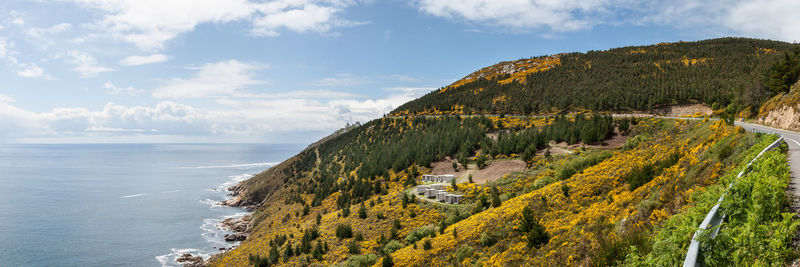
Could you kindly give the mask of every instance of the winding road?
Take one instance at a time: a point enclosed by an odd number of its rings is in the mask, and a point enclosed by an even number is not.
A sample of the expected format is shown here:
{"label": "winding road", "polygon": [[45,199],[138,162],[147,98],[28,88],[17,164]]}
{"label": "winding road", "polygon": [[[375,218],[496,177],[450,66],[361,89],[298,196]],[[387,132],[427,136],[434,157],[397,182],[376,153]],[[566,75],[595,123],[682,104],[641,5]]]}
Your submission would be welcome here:
{"label": "winding road", "polygon": [[789,184],[789,188],[794,196],[793,207],[796,211],[800,211],[800,133],[796,132],[768,127],[760,125],[742,122],[736,122],[735,125],[740,126],[745,129],[750,131],[771,133],[783,136],[789,148],[788,153],[788,161],[790,168],[791,180]]}

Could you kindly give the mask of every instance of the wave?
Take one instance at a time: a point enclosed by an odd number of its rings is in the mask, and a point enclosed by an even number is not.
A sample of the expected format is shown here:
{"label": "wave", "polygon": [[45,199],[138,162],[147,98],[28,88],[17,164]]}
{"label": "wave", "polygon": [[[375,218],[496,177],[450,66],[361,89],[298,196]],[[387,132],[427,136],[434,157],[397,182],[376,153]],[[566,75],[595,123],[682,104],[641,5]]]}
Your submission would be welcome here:
{"label": "wave", "polygon": [[[227,229],[223,228],[221,224],[225,219],[241,217],[251,213],[247,212],[239,212],[234,214],[222,216],[215,218],[204,219],[200,228],[202,231],[201,235],[211,247],[215,248],[222,247],[226,247],[230,248],[238,246],[241,242],[230,243],[225,241],[225,235],[233,232]],[[186,253],[202,257],[204,260],[209,258],[211,254],[220,252],[213,250],[209,251],[209,248],[198,249],[192,248],[188,248],[182,249],[172,248],[170,253],[154,257],[158,260],[161,266],[183,266],[176,261],[180,256]],[[221,184],[214,188],[208,190],[216,192],[227,192],[227,188],[254,176],[255,174],[246,173],[242,174],[228,176],[229,180]],[[224,207],[218,203],[221,201],[216,201],[210,198],[206,198],[203,200],[198,200],[198,202],[209,205],[210,209],[216,209]],[[219,167],[242,166],[242,163],[237,165],[221,166],[212,166],[192,167],[195,168],[208,168]],[[124,197],[132,197],[148,194],[144,193]],[[161,193],[177,192],[178,190],[172,191],[165,191]],[[248,166],[262,166],[252,164]],[[257,163],[260,164],[272,164],[270,163]]]}
{"label": "wave", "polygon": [[219,208],[223,206],[219,204],[220,202],[221,201],[217,201],[207,198],[204,200],[199,200],[198,202],[209,205],[212,208]]}
{"label": "wave", "polygon": [[240,182],[244,181],[254,176],[256,174],[244,173],[246,174],[242,174],[229,176],[230,180],[217,186],[216,191],[223,192],[227,191],[228,188],[239,183]]}
{"label": "wave", "polygon": [[238,164],[226,165],[208,166],[204,166],[184,167],[180,167],[178,168],[187,169],[203,169],[224,168],[246,168],[251,167],[274,166],[280,163],[278,162],[264,162],[260,163],[254,163]]}
{"label": "wave", "polygon": [[246,212],[241,212],[235,214],[223,216],[216,218],[203,219],[203,223],[200,227],[203,231],[202,235],[205,240],[209,243],[213,245],[222,247],[225,246],[230,246],[235,247],[241,242],[234,242],[233,244],[226,242],[224,238],[225,234],[230,234],[232,232],[222,227],[221,222],[225,220],[225,219],[241,217],[250,213]]}
{"label": "wave", "polygon": [[181,249],[175,248],[171,248],[171,253],[166,254],[155,257],[157,261],[161,264],[162,267],[173,266],[183,266],[176,261],[181,255],[186,254],[191,254],[195,256],[201,256],[204,260],[209,258],[210,256],[209,254],[205,253],[198,249],[190,248],[185,248]]}
{"label": "wave", "polygon": [[149,195],[149,193],[138,193],[140,194],[136,194],[123,196],[120,198],[128,198],[139,197]]}

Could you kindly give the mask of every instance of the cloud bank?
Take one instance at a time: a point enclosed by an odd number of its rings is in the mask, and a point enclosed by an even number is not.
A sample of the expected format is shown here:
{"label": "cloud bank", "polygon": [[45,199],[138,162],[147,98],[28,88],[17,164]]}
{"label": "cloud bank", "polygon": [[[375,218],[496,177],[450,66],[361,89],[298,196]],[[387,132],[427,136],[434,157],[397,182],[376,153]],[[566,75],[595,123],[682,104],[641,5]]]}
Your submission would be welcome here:
{"label": "cloud bank", "polygon": [[152,51],[164,49],[166,43],[183,33],[193,31],[198,25],[209,23],[221,24],[239,21],[246,21],[252,24],[251,31],[254,35],[265,36],[278,36],[281,29],[302,33],[309,32],[326,33],[335,27],[346,27],[364,24],[364,22],[353,22],[342,18],[338,15],[349,7],[355,5],[355,1],[339,0],[282,0],[262,2],[246,0],[172,0],[168,1],[156,0],[73,0],[79,4],[100,11],[104,14],[102,19],[94,22],[95,26],[108,32],[118,39],[131,43],[143,50]]}
{"label": "cloud bank", "polygon": [[[386,90],[389,94],[387,98],[372,99],[335,98],[331,99],[300,98],[295,96],[307,96],[309,92],[301,91],[286,94],[281,98],[220,98],[216,102],[219,106],[215,108],[200,108],[172,101],[162,101],[152,106],[130,106],[108,103],[100,110],[91,110],[84,108],[57,108],[47,112],[36,113],[13,106],[13,98],[0,95],[0,127],[13,130],[0,133],[0,141],[13,142],[22,139],[35,142],[37,138],[61,138],[65,137],[110,138],[115,142],[126,142],[137,136],[184,136],[189,142],[193,138],[220,137],[256,137],[307,131],[327,132],[343,126],[346,121],[366,121],[380,117],[400,105],[434,89],[435,88],[391,88]],[[118,88],[112,84],[107,82],[107,88]]]}
{"label": "cloud bank", "polygon": [[708,30],[721,34],[735,34],[756,37],[792,41],[800,40],[800,18],[797,13],[800,9],[800,1],[790,0],[733,0],[729,1],[673,0],[639,1],[627,0],[475,0],[454,1],[442,0],[417,0],[415,4],[418,10],[425,14],[465,23],[483,25],[515,31],[528,32],[534,31],[544,34],[558,33],[590,29],[599,25],[644,25],[649,24],[673,26],[698,30]]}

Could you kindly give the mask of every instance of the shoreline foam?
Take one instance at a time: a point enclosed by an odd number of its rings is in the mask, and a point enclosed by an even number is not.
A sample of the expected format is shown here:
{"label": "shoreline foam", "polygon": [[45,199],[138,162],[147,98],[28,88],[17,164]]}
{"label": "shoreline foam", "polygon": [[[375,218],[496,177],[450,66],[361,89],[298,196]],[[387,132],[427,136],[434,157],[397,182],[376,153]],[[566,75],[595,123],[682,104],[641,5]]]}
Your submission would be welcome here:
{"label": "shoreline foam", "polygon": [[[242,174],[229,176],[230,180],[219,185],[212,191],[221,192],[226,192],[227,199],[219,201],[215,201],[209,198],[202,200],[198,200],[198,202],[209,205],[209,209],[215,209],[223,207],[229,207],[240,208],[245,211],[213,218],[203,219],[203,223],[199,226],[202,231],[201,235],[212,248],[219,249],[219,251],[207,252],[197,248],[171,248],[171,252],[163,255],[155,256],[156,260],[163,266],[181,266],[185,265],[177,260],[186,254],[202,257],[204,265],[213,256],[237,247],[242,241],[230,242],[225,241],[226,236],[232,234],[249,234],[247,233],[234,231],[225,225],[225,221],[230,219],[239,220],[252,213],[241,207],[236,206],[224,205],[225,201],[232,198],[228,193],[235,193],[228,189],[254,176],[254,174],[246,173]],[[136,197],[146,195],[149,193],[144,193],[123,197]]]}

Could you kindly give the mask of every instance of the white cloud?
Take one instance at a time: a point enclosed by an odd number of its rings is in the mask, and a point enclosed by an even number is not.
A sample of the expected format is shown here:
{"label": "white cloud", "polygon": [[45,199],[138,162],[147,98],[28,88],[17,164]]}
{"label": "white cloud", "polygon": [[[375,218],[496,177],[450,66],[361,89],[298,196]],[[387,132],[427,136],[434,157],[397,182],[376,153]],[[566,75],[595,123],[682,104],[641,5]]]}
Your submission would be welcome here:
{"label": "white cloud", "polygon": [[351,1],[322,1],[300,0],[278,0],[256,6],[260,13],[252,20],[253,26],[252,32],[256,35],[269,36],[275,36],[279,35],[279,30],[284,28],[298,33],[311,32],[326,33],[333,27],[348,27],[366,24],[368,22],[356,22],[343,19],[337,17],[337,13],[341,13],[348,7],[355,3]]}
{"label": "white cloud", "polygon": [[119,62],[123,65],[130,66],[136,66],[148,64],[164,62],[169,60],[170,58],[169,56],[162,54],[152,54],[154,55],[142,56],[129,56]]}
{"label": "white cloud", "polygon": [[477,0],[451,1],[445,0],[416,0],[416,6],[421,12],[434,16],[474,24],[479,24],[522,32],[536,31],[545,36],[553,36],[554,33],[589,29],[598,25],[624,25],[628,24],[641,25],[646,24],[665,25],[704,31],[720,35],[728,35],[735,34],[788,41],[800,40],[800,31],[795,30],[800,26],[800,1],[792,0],[739,0],[725,1],[679,0],[638,1],[628,0]]}
{"label": "white cloud", "polygon": [[10,104],[11,101],[0,101],[0,129],[5,129],[4,131],[0,131],[0,142],[1,142],[18,137],[39,135],[43,134],[44,128],[37,122],[37,114],[32,112],[21,109]]}
{"label": "white cloud", "polygon": [[40,46],[42,49],[46,49],[55,44],[56,41],[54,41],[57,34],[70,30],[72,27],[72,25],[68,23],[60,23],[54,25],[50,27],[44,28],[35,27],[27,29],[24,33],[36,40],[39,40],[35,44]]}
{"label": "white cloud", "polygon": [[155,0],[76,0],[77,2],[104,12],[105,16],[97,24],[121,39],[146,50],[155,50],[163,48],[164,43],[174,38],[181,33],[192,31],[198,24],[207,23],[224,23],[243,19],[249,17],[253,11],[252,4],[246,0],[173,0],[169,1]]}
{"label": "white cloud", "polygon": [[334,77],[330,77],[321,79],[310,83],[315,86],[324,87],[349,87],[359,85],[364,83],[364,78],[357,77],[351,74],[339,74]]}
{"label": "white cloud", "polygon": [[118,87],[109,81],[104,84],[104,88],[108,90],[110,94],[121,95],[133,95],[138,94],[143,92],[143,90],[141,90],[128,86],[130,87]]}
{"label": "white cloud", "polygon": [[417,78],[412,76],[396,74],[395,74],[387,76],[390,78],[390,79],[402,82],[417,82],[420,80]]}
{"label": "white cloud", "polygon": [[17,101],[13,98],[12,97],[0,94],[0,103],[4,102],[9,103]]}
{"label": "white cloud", "polygon": [[253,25],[252,32],[257,35],[276,36],[281,28],[297,32],[327,32],[333,27],[359,24],[338,18],[336,14],[341,12],[347,7],[352,5],[353,1],[327,0],[280,0],[263,3],[246,0],[172,0],[168,1],[156,0],[73,0],[83,5],[102,11],[105,16],[94,25],[110,32],[115,37],[133,44],[142,49],[150,51],[163,49],[165,44],[183,33],[193,31],[197,25],[208,23],[221,24],[236,21],[250,21]]}
{"label": "white cloud", "polygon": [[263,67],[262,66],[240,62],[236,60],[230,60],[213,63],[209,63],[201,66],[193,77],[185,79],[181,78],[175,78],[169,81],[167,85],[155,89],[153,96],[159,98],[196,98],[212,96],[219,96],[232,95],[238,89],[251,85],[259,84],[264,82],[253,79],[253,71]]}
{"label": "white cloud", "polygon": [[74,50],[71,50],[59,56],[59,58],[63,57],[67,63],[75,65],[75,67],[71,70],[81,73],[82,78],[88,78],[97,76],[100,73],[114,71],[114,69],[106,67],[100,65],[94,57],[86,53]]}
{"label": "white cloud", "polygon": [[[0,132],[0,141],[16,140],[49,140],[53,138],[82,138],[82,142],[93,142],[100,140],[115,142],[129,142],[133,137],[154,136],[188,137],[176,140],[210,140],[205,138],[229,138],[225,140],[255,140],[263,136],[278,135],[291,136],[301,132],[329,132],[343,126],[346,121],[366,121],[377,118],[404,103],[435,88],[388,88],[389,96],[383,98],[354,100],[350,97],[337,98],[324,101],[318,98],[306,98],[311,92],[301,91],[278,98],[222,98],[215,100],[221,106],[217,108],[199,108],[170,101],[159,102],[153,106],[130,106],[108,103],[100,110],[92,110],[85,108],[57,108],[47,112],[37,113],[26,111],[11,105],[13,99],[0,96],[0,127],[15,130]],[[296,139],[307,142],[312,140]]]}
{"label": "white cloud", "polygon": [[732,6],[730,12],[726,12],[722,22],[723,25],[740,33],[752,36],[767,38],[773,38],[795,42],[800,40],[800,15],[800,1],[790,0],[761,0],[759,1],[742,1],[737,4]]}
{"label": "white cloud", "polygon": [[239,98],[304,98],[317,99],[330,98],[328,99],[337,98],[350,98],[363,97],[360,95],[346,92],[327,90],[300,90],[287,92],[271,93],[258,93],[236,92],[232,96]]}
{"label": "white cloud", "polygon": [[32,64],[19,64],[18,66],[22,68],[22,69],[16,72],[20,76],[28,78],[33,78],[40,77],[44,75],[44,69],[40,67],[35,64],[31,63]]}
{"label": "white cloud", "polygon": [[31,28],[26,31],[27,35],[37,38],[46,38],[50,37],[49,35],[60,33],[71,29],[72,25],[68,23],[60,23],[47,28]]}
{"label": "white cloud", "polygon": [[0,37],[0,59],[1,59],[5,58],[7,54],[8,44],[6,40],[4,38]]}
{"label": "white cloud", "polygon": [[554,31],[573,31],[592,27],[597,21],[598,14],[604,13],[605,5],[610,1],[596,0],[534,0],[530,1],[522,0],[505,1],[491,0],[469,0],[459,1],[437,0],[418,0],[417,4],[420,11],[432,15],[452,19],[461,19],[472,22],[485,23],[495,26],[505,27],[517,30],[535,29],[542,28]]}
{"label": "white cloud", "polygon": [[25,22],[24,21],[22,18],[16,18],[12,20],[11,23],[19,26],[24,26]]}

